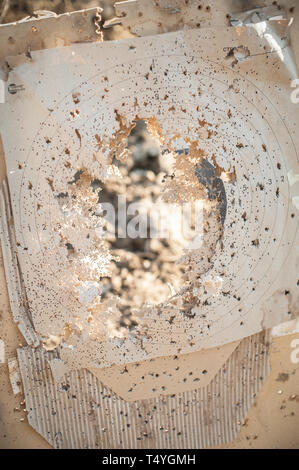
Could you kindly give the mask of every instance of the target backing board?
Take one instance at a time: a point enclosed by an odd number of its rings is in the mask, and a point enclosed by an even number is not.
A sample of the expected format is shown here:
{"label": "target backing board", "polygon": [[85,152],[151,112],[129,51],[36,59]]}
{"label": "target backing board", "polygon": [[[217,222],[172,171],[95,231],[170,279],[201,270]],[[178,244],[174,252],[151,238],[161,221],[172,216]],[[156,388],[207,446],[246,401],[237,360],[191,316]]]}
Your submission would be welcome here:
{"label": "target backing board", "polygon": [[[298,136],[299,107],[291,101],[293,72],[289,47],[282,48],[256,26],[235,28],[191,30],[112,42],[82,44],[34,52],[29,57],[7,58],[11,69],[8,80],[10,89],[0,117],[13,217],[18,260],[32,322],[40,338],[63,337],[59,354],[71,368],[110,366],[178,353],[183,354],[233,342],[295,317],[298,298],[296,236],[298,220]],[[114,314],[114,305],[102,305],[100,299],[101,277],[109,274],[109,254],[102,239],[100,217],[89,216],[94,202],[88,183],[91,179],[106,180],[114,169],[111,163],[112,156],[124,150],[124,143],[136,119],[146,120],[161,146],[175,155],[174,181],[164,189],[175,203],[203,197],[203,180],[197,174],[204,160],[222,182],[225,193],[225,216],[221,222],[213,220],[205,232],[202,246],[188,252],[189,277],[186,289],[192,296],[191,314],[185,315],[180,294],[161,305],[145,305],[137,328],[121,339],[107,333],[107,323]],[[76,202],[66,207],[61,202],[77,172],[87,172],[89,179],[79,195],[73,195]],[[98,289],[98,301],[80,301],[79,291],[90,284]],[[276,34],[283,39],[286,22],[276,22]],[[68,245],[73,246],[77,255],[70,259]],[[63,334],[69,328],[72,334]]]}

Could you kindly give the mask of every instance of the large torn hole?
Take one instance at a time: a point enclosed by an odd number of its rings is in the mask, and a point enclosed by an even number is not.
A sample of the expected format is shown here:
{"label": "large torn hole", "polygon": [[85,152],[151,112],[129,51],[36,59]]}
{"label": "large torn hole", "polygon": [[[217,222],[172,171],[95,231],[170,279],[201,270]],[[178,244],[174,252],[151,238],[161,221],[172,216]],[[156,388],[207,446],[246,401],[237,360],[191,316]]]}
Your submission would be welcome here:
{"label": "large torn hole", "polygon": [[[172,312],[171,318],[180,313],[193,317],[197,314],[194,308],[206,303],[212,291],[218,291],[221,286],[207,278],[201,279],[211,268],[216,245],[222,235],[222,229],[226,213],[226,197],[223,182],[220,177],[223,172],[212,157],[213,165],[207,161],[205,153],[187,138],[181,139],[178,133],[170,138],[167,144],[155,119],[138,120],[127,125],[119,114],[115,111],[119,127],[114,139],[106,143],[96,134],[96,145],[99,150],[108,152],[108,164],[106,176],[99,179],[92,178],[85,167],[76,172],[68,183],[68,192],[58,194],[59,205],[64,215],[63,225],[58,229],[62,244],[67,250],[76,298],[88,313],[85,319],[74,317],[74,326],[78,333],[89,330],[94,339],[100,339],[105,331],[108,336],[123,337],[143,316],[146,308],[171,308]],[[137,217],[144,227],[133,235],[129,231],[129,226]],[[202,225],[198,223],[199,209],[196,205],[204,200],[206,204],[202,214]],[[151,233],[152,227],[159,229],[162,220],[167,233]],[[112,232],[108,211],[113,208]],[[158,213],[158,223],[152,216]],[[199,245],[193,243],[199,236]],[[199,126],[207,126],[204,121]],[[78,240],[78,227],[81,235]]]}
{"label": "large torn hole", "polygon": [[[184,268],[177,262],[183,253],[184,243],[182,239],[151,237],[150,228],[154,222],[150,217],[154,205],[158,203],[161,196],[166,178],[172,178],[171,159],[163,156],[159,144],[150,136],[145,120],[138,120],[128,136],[127,146],[129,150],[126,160],[120,163],[115,154],[112,164],[116,164],[122,176],[111,176],[104,184],[99,181],[93,181],[93,185],[100,188],[99,203],[111,203],[115,209],[116,219],[116,236],[111,238],[108,242],[111,254],[120,261],[113,261],[112,276],[103,279],[104,287],[102,298],[109,299],[114,296],[120,296],[120,303],[119,308],[123,315],[121,322],[122,326],[131,326],[135,324],[134,309],[139,309],[146,303],[157,304],[163,302],[183,285],[182,276]],[[118,236],[121,231],[120,224],[121,215],[118,206],[118,196],[124,197],[128,208],[131,203],[139,205],[141,213],[146,207],[146,238],[144,232],[139,236],[133,238],[125,234],[123,239]],[[128,215],[127,222],[132,221],[134,215]]]}

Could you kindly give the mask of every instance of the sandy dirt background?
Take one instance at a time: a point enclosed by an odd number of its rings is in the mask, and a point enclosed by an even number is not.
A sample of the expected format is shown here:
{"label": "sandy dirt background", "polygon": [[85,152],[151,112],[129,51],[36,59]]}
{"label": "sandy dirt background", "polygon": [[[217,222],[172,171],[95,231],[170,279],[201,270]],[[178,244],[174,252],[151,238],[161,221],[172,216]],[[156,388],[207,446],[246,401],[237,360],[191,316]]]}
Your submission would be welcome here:
{"label": "sandy dirt background", "polygon": [[[291,344],[294,339],[299,340],[299,334],[273,338],[271,349],[271,374],[262,388],[236,440],[221,447],[224,448],[286,448],[299,449],[299,363],[295,364],[291,362],[291,354],[293,350]],[[6,363],[0,364],[0,449],[37,448],[52,448],[49,444],[37,433],[30,427],[26,419],[26,411],[23,396],[19,395],[15,397],[12,392]],[[44,1],[36,0],[10,0],[8,8],[1,9],[5,3],[0,1],[0,22],[7,22],[15,21],[31,14],[33,10],[40,9],[52,10],[58,13],[96,6],[100,3],[104,10],[104,15],[107,19],[112,15],[111,2],[68,0],[48,0]],[[1,249],[0,250],[0,338],[5,344],[5,363],[10,358],[15,357],[16,348],[26,343],[12,320],[7,291]],[[0,182],[5,175],[5,171],[2,154],[0,161]],[[293,43],[299,45],[299,26],[293,34]],[[298,46],[295,54],[298,60]]]}

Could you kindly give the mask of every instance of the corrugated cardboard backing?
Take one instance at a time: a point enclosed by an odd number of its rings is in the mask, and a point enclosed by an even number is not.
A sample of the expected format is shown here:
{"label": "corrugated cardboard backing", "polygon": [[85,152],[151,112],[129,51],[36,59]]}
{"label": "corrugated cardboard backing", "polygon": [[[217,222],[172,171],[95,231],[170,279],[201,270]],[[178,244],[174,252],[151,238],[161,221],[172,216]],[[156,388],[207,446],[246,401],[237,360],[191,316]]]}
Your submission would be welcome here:
{"label": "corrugated cardboard backing", "polygon": [[214,446],[234,440],[262,384],[269,373],[269,333],[264,331],[243,340],[207,387],[183,393],[162,396],[153,399],[128,402],[119,397],[106,387],[91,373],[84,369],[67,374],[62,382],[55,385],[47,360],[58,357],[56,352],[47,353],[41,349],[34,350],[28,347],[18,349],[18,358],[22,377],[29,423],[38,432],[55,448],[99,448],[103,449],[168,448],[176,448],[193,449]]}

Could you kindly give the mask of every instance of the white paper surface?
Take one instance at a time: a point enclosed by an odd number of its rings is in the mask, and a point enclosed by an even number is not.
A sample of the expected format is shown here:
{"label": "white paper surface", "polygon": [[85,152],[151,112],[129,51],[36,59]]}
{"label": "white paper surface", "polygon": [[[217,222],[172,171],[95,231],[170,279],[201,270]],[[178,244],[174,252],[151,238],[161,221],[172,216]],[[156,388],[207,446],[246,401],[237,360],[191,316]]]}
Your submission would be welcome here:
{"label": "white paper surface", "polygon": [[[295,248],[298,214],[294,202],[298,185],[289,185],[288,173],[298,174],[298,106],[290,102],[292,73],[283,51],[273,48],[268,38],[260,34],[256,27],[239,27],[219,30],[209,29],[190,31],[98,44],[84,44],[32,53],[32,61],[8,60],[13,69],[9,76],[9,82],[24,86],[24,91],[8,97],[7,103],[3,105],[0,119],[16,234],[18,255],[35,330],[42,336],[61,335],[65,326],[80,320],[83,326],[80,336],[76,333],[62,343],[61,356],[72,367],[102,367],[172,354],[189,352],[232,342],[288,320],[296,313],[296,253]],[[97,236],[85,237],[92,228],[89,221],[67,218],[61,209],[58,195],[65,192],[76,171],[86,168],[92,177],[102,179],[108,168],[109,144],[119,136],[122,126],[129,127],[136,118],[155,119],[165,145],[178,150],[191,142],[202,151],[209,162],[215,162],[228,173],[235,172],[236,181],[225,181],[227,209],[222,240],[217,243],[208,273],[211,279],[222,278],[221,292],[202,298],[207,301],[194,309],[194,319],[177,311],[173,320],[173,305],[148,309],[141,320],[139,331],[131,333],[123,340],[103,337],[101,327],[107,312],[100,311],[87,326],[88,309],[78,301],[73,279],[78,273],[68,258],[65,243],[69,236],[80,253],[80,270],[85,251],[96,256]],[[99,250],[94,276],[106,272],[106,255]],[[283,36],[285,23],[277,23],[278,35]],[[199,265],[195,253],[191,270],[195,272]],[[80,92],[80,102],[75,105],[73,96]],[[98,337],[90,335],[92,328],[101,332]],[[96,134],[105,145],[97,147]],[[81,113],[73,117],[75,107]],[[85,273],[84,282],[92,280]]]}

